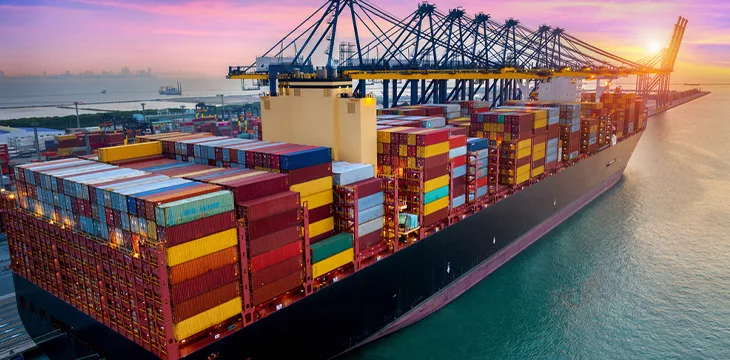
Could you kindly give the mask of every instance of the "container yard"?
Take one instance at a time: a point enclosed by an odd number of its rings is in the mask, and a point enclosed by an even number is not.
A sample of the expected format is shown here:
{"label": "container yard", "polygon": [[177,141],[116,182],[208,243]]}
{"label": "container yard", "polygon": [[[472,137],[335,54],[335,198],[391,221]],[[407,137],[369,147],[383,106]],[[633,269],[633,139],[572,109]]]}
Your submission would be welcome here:
{"label": "container yard", "polygon": [[[534,50],[548,71],[512,69],[518,54],[494,69],[478,58],[471,62],[491,70],[451,68],[457,59],[447,57],[442,67],[409,70],[365,69],[342,60],[342,68],[332,68],[333,29],[326,67],[313,69],[310,57],[297,64],[281,58],[276,70],[230,67],[228,78],[268,82],[270,91],[261,95],[261,118],[242,120],[201,117],[179,124],[178,131],[69,134],[53,139],[57,154],[71,157],[15,166],[16,190],[0,194],[20,303],[32,297],[39,307],[70,310],[55,316],[70,328],[95,330],[82,336],[109,358],[213,359],[220,358],[330,358],[404,327],[441,308],[618,182],[647,124],[646,87],[634,93],[606,89],[580,94],[581,79],[626,76],[618,67],[594,70],[551,63],[546,50]],[[669,72],[638,66],[623,71],[639,76],[641,84],[669,82]],[[382,79],[382,109],[365,88],[369,78]],[[424,3],[419,6],[419,16],[447,19]],[[339,14],[340,2],[329,2],[322,19]],[[668,55],[676,57],[682,35],[675,34]],[[664,107],[671,96],[661,91],[652,98]],[[515,41],[514,20],[500,28]],[[587,52],[596,52],[567,36],[564,41]],[[397,105],[407,86],[411,97],[409,105]],[[48,327],[21,313],[29,326]],[[454,12],[453,27],[468,19]],[[443,41],[422,39],[435,50]],[[687,21],[680,18],[674,32],[683,31]],[[483,85],[483,99],[475,96]],[[79,151],[82,138],[86,152]]]}

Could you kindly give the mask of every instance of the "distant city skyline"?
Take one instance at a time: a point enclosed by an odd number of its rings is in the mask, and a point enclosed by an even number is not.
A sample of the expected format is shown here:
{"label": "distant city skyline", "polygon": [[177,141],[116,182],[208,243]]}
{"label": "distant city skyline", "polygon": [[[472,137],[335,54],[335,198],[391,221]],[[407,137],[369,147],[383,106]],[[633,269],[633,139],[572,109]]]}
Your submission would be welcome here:
{"label": "distant city skyline", "polygon": [[[98,71],[90,70],[86,70],[75,73],[69,70],[66,70],[60,73],[49,73],[45,70],[40,73],[34,73],[11,75],[13,76],[8,75],[7,77],[49,77],[72,76],[82,76],[86,77],[101,76],[152,76],[152,70],[149,66],[147,69],[131,70],[125,66],[117,73],[112,70],[104,70]],[[0,77],[6,76],[5,75],[4,71],[0,70]]]}
{"label": "distant city skyline", "polygon": [[[275,2],[216,0],[205,1],[193,0],[124,0],[4,0],[0,5],[0,43],[7,51],[0,60],[0,65],[6,76],[23,74],[64,73],[78,74],[88,70],[97,73],[127,66],[131,69],[155,68],[168,73],[198,73],[210,76],[226,76],[228,65],[249,65],[321,5],[325,0],[282,0]],[[461,4],[469,15],[483,10],[496,21],[514,17],[533,30],[543,24],[560,27],[580,39],[627,59],[638,60],[649,55],[666,44],[679,14],[688,17],[689,23],[676,66],[675,79],[682,81],[730,81],[730,21],[726,20],[727,4],[719,1],[700,0],[692,2],[677,0],[665,0],[661,2],[621,0],[605,2],[588,2],[581,0],[565,0],[555,3],[533,0],[521,0],[505,3],[486,3],[475,0],[446,1],[432,0],[442,12]],[[377,4],[396,16],[405,17],[414,10],[416,3],[373,0]],[[51,64],[44,59],[54,59]]]}

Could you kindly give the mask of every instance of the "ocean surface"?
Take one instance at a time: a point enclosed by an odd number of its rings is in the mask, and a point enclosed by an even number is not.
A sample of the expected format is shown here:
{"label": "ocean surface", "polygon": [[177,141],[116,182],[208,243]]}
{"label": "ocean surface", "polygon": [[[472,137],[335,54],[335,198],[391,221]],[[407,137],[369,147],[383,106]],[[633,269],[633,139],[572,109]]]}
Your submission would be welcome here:
{"label": "ocean surface", "polygon": [[621,180],[618,184],[476,286],[436,313],[404,330],[368,345],[344,357],[348,360],[429,359],[730,359],[730,110],[725,106],[730,100],[730,87],[713,87],[712,94],[651,118],[648,127]]}

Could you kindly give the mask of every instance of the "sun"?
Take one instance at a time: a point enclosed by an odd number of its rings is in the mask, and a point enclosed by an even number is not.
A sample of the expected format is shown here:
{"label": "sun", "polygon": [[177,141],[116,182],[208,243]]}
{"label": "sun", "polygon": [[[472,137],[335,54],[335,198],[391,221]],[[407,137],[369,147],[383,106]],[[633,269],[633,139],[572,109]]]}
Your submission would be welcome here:
{"label": "sun", "polygon": [[655,41],[653,41],[648,44],[648,48],[647,48],[650,53],[655,53],[660,51],[661,49],[662,51],[662,46],[659,42]]}

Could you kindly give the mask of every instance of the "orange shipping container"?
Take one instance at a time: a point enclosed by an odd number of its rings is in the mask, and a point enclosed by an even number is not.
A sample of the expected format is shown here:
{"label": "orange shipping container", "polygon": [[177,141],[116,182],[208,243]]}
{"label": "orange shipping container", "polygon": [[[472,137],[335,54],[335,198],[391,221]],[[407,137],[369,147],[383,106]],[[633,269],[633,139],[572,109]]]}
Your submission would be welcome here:
{"label": "orange shipping container", "polygon": [[170,285],[176,285],[193,278],[198,277],[211,271],[228,265],[237,263],[239,258],[238,247],[230,247],[190,261],[174,266],[169,269],[169,273]]}

